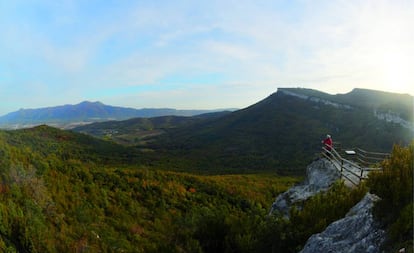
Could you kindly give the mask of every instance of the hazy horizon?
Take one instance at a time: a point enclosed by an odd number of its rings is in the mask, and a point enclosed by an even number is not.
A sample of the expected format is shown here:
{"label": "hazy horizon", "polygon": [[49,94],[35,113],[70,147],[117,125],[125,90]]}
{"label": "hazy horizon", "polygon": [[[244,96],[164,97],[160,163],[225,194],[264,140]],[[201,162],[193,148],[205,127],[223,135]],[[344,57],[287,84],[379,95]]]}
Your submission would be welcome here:
{"label": "hazy horizon", "polygon": [[281,87],[297,87],[310,88],[333,94],[350,92],[354,88],[363,88],[414,95],[414,75],[410,72],[414,62],[414,17],[411,13],[414,8],[414,1],[326,1],[322,2],[294,1],[162,1],[152,2],[136,1],[132,3],[124,1],[76,1],[43,1],[39,3],[23,1],[8,1],[0,3],[0,28],[2,32],[0,43],[0,115],[24,108],[38,108],[79,103],[83,101],[98,101],[110,105],[137,108],[208,109],[231,108],[243,108],[263,99]]}
{"label": "hazy horizon", "polygon": [[[6,115],[6,114],[15,112],[19,110],[32,109],[42,109],[52,107],[71,105],[76,105],[85,102],[90,102],[92,103],[99,102],[105,105],[119,107],[138,109],[166,109],[187,110],[238,110],[252,105],[271,95],[272,93],[261,99],[250,104],[244,107],[236,108],[238,107],[225,107],[227,108],[222,107],[202,108],[177,108],[169,106],[153,107],[139,107],[129,106],[127,105],[123,106],[115,104],[109,104],[102,101],[97,100],[91,101],[93,100],[84,100],[71,103],[63,104],[50,105],[42,107],[36,107],[18,108],[12,111],[7,112],[3,114],[0,114],[0,117]],[[346,94],[344,93],[335,93],[337,94],[327,93],[333,95],[342,94]],[[411,94],[405,93],[395,93],[398,94],[404,94],[412,96]],[[304,88],[302,87],[287,87],[290,88]],[[278,89],[281,88],[287,88],[285,87],[278,87]],[[360,87],[356,87],[352,89],[359,88]],[[414,105],[414,100],[413,102],[413,107]],[[377,90],[380,91],[382,90]]]}

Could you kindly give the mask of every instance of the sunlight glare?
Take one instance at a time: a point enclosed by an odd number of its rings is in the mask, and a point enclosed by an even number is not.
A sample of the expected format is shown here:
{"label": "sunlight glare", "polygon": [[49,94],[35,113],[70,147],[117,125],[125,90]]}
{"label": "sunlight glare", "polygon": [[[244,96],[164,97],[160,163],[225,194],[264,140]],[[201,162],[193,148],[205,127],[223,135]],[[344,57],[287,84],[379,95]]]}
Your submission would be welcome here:
{"label": "sunlight glare", "polygon": [[409,56],[401,51],[395,50],[391,50],[385,53],[384,51],[381,67],[382,77],[387,90],[391,90],[395,92],[402,93],[408,90],[414,86],[414,82],[413,73],[410,73],[410,61]]}

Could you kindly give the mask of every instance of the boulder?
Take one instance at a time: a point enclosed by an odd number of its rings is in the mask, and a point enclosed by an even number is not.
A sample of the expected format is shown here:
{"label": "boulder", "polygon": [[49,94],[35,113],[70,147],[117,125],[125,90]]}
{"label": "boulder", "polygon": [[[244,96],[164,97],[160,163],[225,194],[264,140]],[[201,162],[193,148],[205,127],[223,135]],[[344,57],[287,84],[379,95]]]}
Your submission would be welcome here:
{"label": "boulder", "polygon": [[293,205],[301,203],[312,196],[322,191],[328,190],[331,185],[340,178],[340,172],[326,159],[318,159],[310,164],[307,168],[306,173],[306,177],[304,181],[299,185],[292,187],[287,191],[279,195],[276,199],[272,206],[270,213],[277,211],[281,213],[287,217],[290,209]]}
{"label": "boulder", "polygon": [[349,211],[343,219],[333,222],[322,232],[311,236],[300,253],[315,253],[324,252],[347,253],[380,253],[380,246],[385,238],[385,231],[380,229],[378,224],[374,221],[372,213],[372,207],[379,197],[373,194],[367,193],[363,199]]}

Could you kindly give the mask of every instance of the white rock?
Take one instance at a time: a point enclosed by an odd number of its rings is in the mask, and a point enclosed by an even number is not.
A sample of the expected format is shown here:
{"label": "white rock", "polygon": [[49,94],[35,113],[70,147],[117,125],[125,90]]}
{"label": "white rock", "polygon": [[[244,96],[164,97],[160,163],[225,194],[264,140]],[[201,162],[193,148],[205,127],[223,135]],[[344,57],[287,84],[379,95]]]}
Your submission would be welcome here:
{"label": "white rock", "polygon": [[320,159],[310,164],[307,168],[305,181],[301,185],[295,186],[291,188],[287,191],[279,195],[276,199],[272,206],[270,213],[277,211],[287,216],[288,216],[290,208],[297,203],[301,203],[301,202],[322,191],[327,191],[334,182],[340,178],[340,173],[328,160],[324,159]]}
{"label": "white rock", "polygon": [[372,213],[372,208],[374,204],[379,198],[373,194],[367,193],[363,199],[349,211],[345,218],[334,222],[331,224],[321,233],[313,235],[309,238],[303,249],[300,253],[314,253],[325,252],[348,253],[376,253],[380,252],[380,246],[384,240],[385,236],[385,231],[381,230],[374,221]]}

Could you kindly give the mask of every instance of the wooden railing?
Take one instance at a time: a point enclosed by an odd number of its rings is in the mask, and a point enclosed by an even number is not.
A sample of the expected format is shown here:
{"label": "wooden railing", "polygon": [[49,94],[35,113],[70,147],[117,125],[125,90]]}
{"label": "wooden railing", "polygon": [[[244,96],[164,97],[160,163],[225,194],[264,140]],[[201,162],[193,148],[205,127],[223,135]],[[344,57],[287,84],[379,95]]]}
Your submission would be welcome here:
{"label": "wooden railing", "polygon": [[[344,177],[345,178],[354,185],[358,185],[361,181],[366,179],[367,172],[374,170],[383,170],[377,165],[390,155],[386,153],[370,152],[366,151],[359,148],[348,149],[344,150],[341,147],[337,150],[334,148],[329,149],[323,146],[322,151],[322,156],[328,159],[339,170],[341,174],[341,178]],[[349,159],[345,159],[344,156],[348,158]]]}
{"label": "wooden railing", "polygon": [[389,157],[389,154],[387,153],[369,152],[359,148],[355,148],[352,150],[354,150],[356,154],[356,158],[357,162],[358,162],[365,166],[372,166],[372,165],[380,163],[380,162]]}

